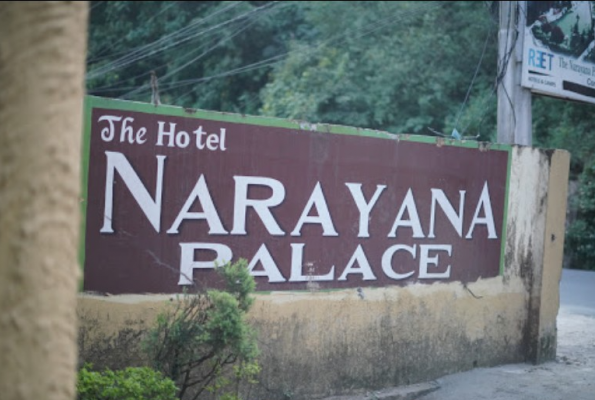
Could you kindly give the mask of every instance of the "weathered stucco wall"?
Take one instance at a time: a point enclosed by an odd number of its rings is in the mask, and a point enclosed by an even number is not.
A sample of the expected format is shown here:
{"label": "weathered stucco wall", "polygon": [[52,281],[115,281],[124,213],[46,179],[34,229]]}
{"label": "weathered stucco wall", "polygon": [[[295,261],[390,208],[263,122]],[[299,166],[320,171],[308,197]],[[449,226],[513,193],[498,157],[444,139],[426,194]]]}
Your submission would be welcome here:
{"label": "weathered stucco wall", "polygon": [[562,151],[549,151],[520,147],[513,148],[507,228],[505,268],[505,275],[519,276],[524,283],[527,297],[527,316],[525,322],[525,359],[537,363],[555,358],[556,344],[556,318],[559,306],[559,284],[561,273],[565,227],[566,198],[569,164],[569,153]]}
{"label": "weathered stucco wall", "polygon": [[[507,220],[507,234],[503,275],[468,284],[448,283],[381,288],[363,288],[363,299],[355,289],[302,292],[275,292],[257,295],[250,317],[259,331],[262,370],[260,390],[269,398],[310,398],[424,381],[475,367],[522,361],[539,362],[555,357],[556,335],[556,318],[559,302],[558,291],[563,251],[567,177],[569,161],[568,152],[513,148]],[[152,320],[159,310],[171,302],[169,296],[124,296],[96,297],[85,295],[80,298],[80,314],[96,315],[106,321],[106,329],[111,329],[132,319]]]}

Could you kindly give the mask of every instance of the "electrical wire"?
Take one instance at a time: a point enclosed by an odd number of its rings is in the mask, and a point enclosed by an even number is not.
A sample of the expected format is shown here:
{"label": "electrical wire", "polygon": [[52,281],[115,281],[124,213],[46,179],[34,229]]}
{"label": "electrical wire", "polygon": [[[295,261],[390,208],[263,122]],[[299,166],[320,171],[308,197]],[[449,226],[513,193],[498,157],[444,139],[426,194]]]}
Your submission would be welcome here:
{"label": "electrical wire", "polygon": [[[127,81],[133,81],[142,77],[150,75],[150,71],[147,71],[132,77],[128,77],[120,80],[116,82],[93,89],[89,92],[94,93],[121,91],[132,89],[133,90],[139,87],[117,88],[113,87],[119,83]],[[205,34],[215,34],[218,27],[226,26],[230,22],[240,21],[237,17],[232,19],[228,20],[223,23],[207,29],[198,33]],[[189,58],[203,48],[199,47],[187,53],[184,56],[185,59]],[[157,67],[153,68],[153,70],[157,70],[169,64],[168,62]],[[253,18],[254,16],[253,14],[247,18]],[[256,18],[260,14],[255,14]],[[189,38],[187,37],[182,39],[185,40]],[[212,13],[209,17],[212,17]],[[172,35],[166,35],[167,37]],[[270,11],[271,7],[268,8]]]}
{"label": "electrical wire", "polygon": [[[228,36],[194,58],[160,78],[160,87],[163,93],[186,86],[201,84],[212,80],[256,70],[261,68],[272,67],[283,61],[290,55],[297,53],[303,54],[307,57],[312,57],[326,46],[333,44],[337,46],[343,44],[348,34],[352,35],[353,31],[335,35],[308,49],[301,49],[293,50],[250,64],[212,75],[169,83],[163,81],[173,76],[203,57],[213,49],[235,36],[234,34]],[[232,18],[213,27],[209,27],[199,32],[192,32],[179,30],[177,35],[169,34],[150,44],[141,46],[105,67],[95,75],[91,75],[89,79],[119,68],[131,64],[154,54],[155,49],[162,44],[164,38],[173,38],[177,40],[168,47],[177,46],[193,37],[203,35],[216,29],[266,8],[266,5]],[[405,11],[401,10],[388,16],[382,18],[370,24],[373,28],[361,30],[355,37],[362,37],[382,29],[387,26],[404,26],[403,22],[409,22],[412,16],[419,16],[433,8],[443,6],[446,2],[428,2]],[[137,87],[116,87],[112,85],[93,89],[91,93],[114,92],[127,92],[120,98],[127,98],[133,95],[139,95],[151,89],[148,84]],[[194,91],[197,87],[193,86],[190,90],[176,98],[174,102],[178,102]],[[150,74],[147,72],[133,78],[137,78]],[[126,78],[129,82],[132,78]]]}
{"label": "electrical wire", "polygon": [[[491,30],[488,30],[481,55],[477,65],[472,79],[467,91],[463,102],[459,110],[455,123],[455,130],[458,126],[458,123],[460,118],[469,98],[470,94],[483,61],[487,47],[488,41],[491,34]],[[464,131],[461,133],[464,134]]]}
{"label": "electrical wire", "polygon": [[[510,107],[512,112],[513,122],[513,132],[516,128],[517,120],[513,102],[509,93],[506,87],[503,83],[503,79],[508,71],[508,67],[510,63],[519,35],[518,29],[515,28],[515,35],[513,36],[511,45],[509,49],[505,47],[505,55],[503,59],[501,71],[498,76],[496,86],[500,85],[502,88]],[[509,38],[513,22],[512,19],[512,3],[508,10],[508,21],[506,46],[508,46]],[[515,27],[519,24],[514,23]]]}
{"label": "electrical wire", "polygon": [[[233,70],[207,77],[186,80],[177,82],[175,85],[167,86],[165,92],[172,89],[182,87],[178,84],[183,84],[182,86],[206,82],[215,79],[229,76],[261,68],[273,66],[281,62],[290,55],[297,53],[301,53],[306,55],[306,57],[311,57],[328,45],[340,39],[345,39],[348,33],[341,33],[323,41],[314,48],[294,50],[245,66]],[[426,11],[434,7],[444,6],[443,2],[429,2],[421,6],[404,12],[399,10],[400,18],[394,18],[393,14],[375,21],[373,28],[366,30],[355,36],[356,38],[360,38],[383,28],[389,25],[398,25],[398,22],[403,22],[410,15],[417,16],[422,15],[421,10]],[[178,97],[173,102],[178,103],[189,94],[193,92],[195,88],[192,89]],[[343,44],[340,42],[335,45]]]}
{"label": "electrical wire", "polygon": [[97,1],[93,3],[96,3],[94,4],[90,7],[90,11],[91,11],[96,8],[103,3],[107,2],[104,0],[101,1]]}
{"label": "electrical wire", "polygon": [[160,47],[161,43],[155,44],[154,48],[143,49],[144,51],[137,54],[132,53],[103,67],[99,68],[88,74],[87,79],[93,79],[106,74],[115,70],[120,69],[126,66],[137,62],[144,59],[158,54],[164,51],[177,46],[194,38],[203,35],[223,26],[225,26],[239,18],[243,17],[244,15],[240,16],[196,33],[186,34],[181,38],[168,44],[165,44]]}
{"label": "electrical wire", "polygon": [[[420,10],[428,9],[434,6],[439,6],[441,2],[431,2],[430,4],[426,4],[425,7],[418,7],[406,12],[401,11],[400,18],[393,19],[393,22],[397,22],[404,19],[410,14],[420,14]],[[257,66],[264,67],[271,65],[272,62],[279,57],[274,57],[270,60],[265,60],[265,62],[260,62],[238,69],[232,71],[236,73],[241,73],[245,71],[252,70]],[[104,90],[114,86],[105,86],[93,89],[91,93],[99,93],[109,91],[124,91],[124,88],[119,88]],[[390,18],[386,18],[387,23],[378,25],[377,23],[373,28],[363,34],[368,34],[382,28],[391,22]],[[142,85],[141,88],[131,88],[137,93],[143,90],[149,90],[149,85]],[[210,77],[208,80],[216,78],[216,77],[229,76],[229,73],[225,73]],[[317,47],[321,47],[331,41],[337,39],[334,37],[322,43]],[[161,89],[167,89],[167,85],[164,85],[160,82]],[[203,79],[199,78],[200,79],[194,82],[203,82]],[[116,68],[120,65],[112,65],[112,68]],[[227,24],[234,19],[226,21]],[[339,35],[339,39],[342,35],[343,37],[347,34]],[[148,72],[140,75],[141,76],[148,74]],[[126,90],[131,89],[129,86]],[[192,82],[188,82],[189,85]],[[127,60],[131,62],[132,60]],[[217,25],[221,26],[222,24]]]}
{"label": "electrical wire", "polygon": [[203,24],[223,12],[233,8],[241,2],[235,2],[222,9],[218,10],[204,18],[191,21],[189,24],[175,31],[165,35],[150,43],[138,46],[134,48],[115,53],[114,55],[124,54],[126,55],[111,62],[112,67],[122,60],[135,55],[142,54],[143,51],[151,51],[155,48],[157,48],[162,44],[169,40],[174,40],[179,37],[184,38],[184,35],[188,36],[197,33],[191,31],[198,28]]}
{"label": "electrical wire", "polygon": [[[185,27],[162,37],[152,43],[138,47],[129,51],[126,55],[103,66],[94,70],[87,74],[87,80],[94,79],[108,73],[151,56],[158,54],[170,48],[175,47],[192,39],[200,36],[227,25],[264,8],[270,7],[277,2],[273,2],[264,5],[225,21],[197,32],[193,31],[194,28],[233,6],[233,4],[208,16],[207,18],[194,21]],[[165,43],[169,40],[174,40],[167,44]]]}
{"label": "electrical wire", "polygon": [[[188,61],[172,70],[167,72],[164,76],[160,78],[160,81],[164,81],[166,79],[174,75],[202,58],[206,55],[226,42],[237,36],[241,33],[245,31],[257,22],[257,20],[255,20],[237,30],[231,34],[225,37],[220,40],[215,44],[207,49],[197,56]],[[131,91],[120,97],[122,98],[126,98],[132,95],[141,91],[142,86],[139,88]]]}
{"label": "electrical wire", "polygon": [[[519,35],[518,31],[516,31],[510,48],[508,48],[511,29],[513,21],[512,20],[512,8],[509,8],[508,22],[508,26],[506,30],[507,36],[506,34],[505,46],[503,54],[498,60],[497,71],[489,96],[483,100],[480,108],[484,110],[479,117],[478,128],[478,134],[483,125],[483,123],[487,115],[488,108],[487,104],[491,101],[499,87],[502,86],[504,94],[512,110],[513,120],[514,126],[516,126],[516,117],[511,97],[503,84],[503,80],[508,70],[508,66],[516,45]],[[464,130],[465,133],[473,121],[469,121]]]}
{"label": "electrical wire", "polygon": [[[110,47],[105,47],[97,54],[92,58],[87,60],[87,65],[103,60],[109,57],[112,57],[116,55],[130,52],[132,50],[125,50],[115,53],[108,55],[104,55],[105,52],[111,48],[114,48],[125,40],[126,36],[122,35],[119,39],[114,42],[110,44]],[[159,12],[151,16],[144,24],[149,24],[158,17],[177,4],[175,1],[171,1],[167,6],[163,7]]]}

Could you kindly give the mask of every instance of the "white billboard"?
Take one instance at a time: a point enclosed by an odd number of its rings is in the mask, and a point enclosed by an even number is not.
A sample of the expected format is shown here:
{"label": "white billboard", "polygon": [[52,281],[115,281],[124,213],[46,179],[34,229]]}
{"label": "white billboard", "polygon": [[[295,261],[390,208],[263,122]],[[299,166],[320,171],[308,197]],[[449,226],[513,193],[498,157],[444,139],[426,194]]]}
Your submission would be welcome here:
{"label": "white billboard", "polygon": [[526,22],[524,32],[522,85],[536,92],[559,97],[595,103],[595,38],[594,34],[595,18],[595,1],[527,1],[525,9]]}

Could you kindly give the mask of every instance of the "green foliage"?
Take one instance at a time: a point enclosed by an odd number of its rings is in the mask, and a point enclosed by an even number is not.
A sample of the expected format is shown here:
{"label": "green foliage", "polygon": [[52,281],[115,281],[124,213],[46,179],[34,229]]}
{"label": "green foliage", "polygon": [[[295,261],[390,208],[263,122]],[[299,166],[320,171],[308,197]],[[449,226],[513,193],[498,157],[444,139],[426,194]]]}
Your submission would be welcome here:
{"label": "green foliage", "polygon": [[77,385],[77,400],[172,400],[176,399],[176,393],[177,389],[173,381],[164,377],[160,373],[148,368],[127,368],[123,370],[114,371],[107,369],[101,372],[92,371],[90,366],[86,365],[79,371]]}
{"label": "green foliage", "polygon": [[247,267],[247,262],[245,259],[241,259],[237,262],[228,264],[221,269],[219,271],[224,280],[228,292],[234,295],[241,310],[247,313],[253,302],[253,298],[249,296],[254,292],[256,284],[253,278],[250,274]]}
{"label": "green foliage", "polygon": [[[490,96],[495,69],[495,26],[489,12],[482,3],[470,2],[308,2],[304,5],[307,22],[316,27],[317,35],[292,43],[292,52],[284,63],[277,66],[272,80],[263,91],[263,114],[386,130],[397,133],[429,133],[428,127],[448,132],[460,121],[459,127],[468,127],[489,137],[494,125],[481,127],[479,123],[493,122],[493,118],[483,118],[487,108],[495,109],[495,96]],[[457,117],[487,40],[491,46],[487,46],[470,99],[481,98],[481,104],[465,110],[466,114],[458,122]]]}
{"label": "green foliage", "polygon": [[584,168],[591,160],[595,152],[595,136],[591,133],[595,131],[594,105],[570,102],[566,100],[535,96],[533,110],[533,119],[534,141],[537,146],[552,148],[559,148],[568,150],[572,154],[571,165],[571,179],[578,179]]}
{"label": "green foliage", "polygon": [[[455,128],[465,136],[479,136],[480,140],[496,141],[496,130],[497,22],[498,2],[427,2],[351,1],[325,2],[303,1],[270,2],[266,1],[220,2],[159,1],[153,2],[91,2],[87,88],[90,94],[150,102],[149,72],[154,69],[158,75],[162,103],[213,110],[266,115],[384,130],[395,133],[430,134],[430,129],[448,134]],[[535,146],[568,149],[571,153],[571,179],[579,179],[595,153],[595,106],[535,95],[533,99],[533,137]],[[571,227],[567,250],[581,253],[577,237],[584,234],[588,243],[588,220]],[[533,22],[549,5],[545,4],[527,18]]]}
{"label": "green foliage", "polygon": [[220,400],[240,400],[240,385],[245,382],[250,385],[258,383],[256,379],[261,370],[259,364],[255,361],[250,362],[242,361],[233,366],[231,374],[223,374],[219,373],[212,383],[207,386],[206,390]]}
{"label": "green foliage", "polygon": [[124,322],[126,326],[116,331],[106,328],[104,322],[91,313],[79,312],[77,316],[79,321],[78,346],[79,367],[89,363],[99,370],[108,368],[114,370],[119,370],[128,367],[142,366],[146,364],[142,356],[140,345],[146,332],[146,327],[143,319],[135,320],[129,319]]}
{"label": "green foliage", "polygon": [[595,269],[595,177],[593,159],[595,152],[595,137],[593,133],[595,129],[594,106],[590,104],[577,103],[559,99],[535,96],[533,102],[533,120],[534,142],[535,146],[566,149],[571,153],[570,180],[579,180],[579,189],[577,195],[570,199],[568,206],[571,211],[569,215],[576,215],[576,219],[572,221],[566,233],[565,253],[570,256],[569,267],[579,269]]}
{"label": "green foliage", "polygon": [[230,2],[158,1],[153,2],[103,1],[92,3],[90,21],[87,89],[95,95],[149,102],[151,98],[150,71],[155,70],[159,80],[162,103],[196,108],[256,114],[261,104],[259,91],[267,82],[271,67],[266,63],[241,73],[228,73],[285,53],[290,36],[307,34],[300,29],[301,9],[292,2]]}
{"label": "green foliage", "polygon": [[[491,95],[496,66],[495,23],[484,3],[464,2],[293,2],[116,2],[95,2],[91,10],[88,87],[91,94],[145,101],[150,100],[149,75],[152,69],[160,76],[161,102],[189,107],[248,113],[256,113],[408,133],[429,133],[427,127],[450,132],[456,123],[459,130],[489,138],[493,133],[494,124],[495,96]],[[482,54],[483,60],[468,103],[459,119],[459,110]],[[125,64],[131,57],[139,60]],[[485,38],[489,39],[484,53]]]}
{"label": "green foliage", "polygon": [[255,369],[258,352],[255,333],[245,320],[245,315],[252,303],[250,296],[255,287],[254,278],[248,273],[246,260],[241,260],[235,263],[229,263],[218,269],[227,288],[223,291],[213,290],[191,294],[184,294],[177,302],[176,307],[158,316],[155,328],[149,331],[143,346],[154,368],[175,381],[180,388],[179,398],[197,398],[205,389],[218,392],[225,386],[234,382],[227,378],[228,371],[235,363],[235,377],[251,378],[257,373]]}
{"label": "green foliage", "polygon": [[595,163],[592,163],[582,174],[577,207],[577,220],[572,224],[567,233],[567,247],[570,251],[572,256],[572,268],[595,270]]}

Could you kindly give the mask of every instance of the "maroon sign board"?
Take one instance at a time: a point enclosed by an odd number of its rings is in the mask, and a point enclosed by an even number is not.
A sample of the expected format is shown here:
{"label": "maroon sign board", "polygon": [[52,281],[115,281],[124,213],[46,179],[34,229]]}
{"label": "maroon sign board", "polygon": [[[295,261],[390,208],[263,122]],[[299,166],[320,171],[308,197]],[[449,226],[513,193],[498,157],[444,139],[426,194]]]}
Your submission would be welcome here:
{"label": "maroon sign board", "polygon": [[426,137],[398,135],[346,127],[308,124],[294,121],[209,112],[89,97],[86,101],[85,162],[86,177],[84,255],[84,291],[119,293],[175,293],[189,287],[216,287],[220,283],[215,267],[244,257],[260,291],[370,287],[456,281],[467,282],[497,276],[501,271],[510,148]]}

